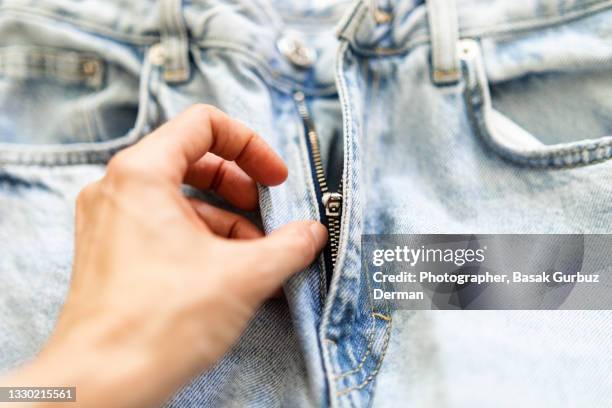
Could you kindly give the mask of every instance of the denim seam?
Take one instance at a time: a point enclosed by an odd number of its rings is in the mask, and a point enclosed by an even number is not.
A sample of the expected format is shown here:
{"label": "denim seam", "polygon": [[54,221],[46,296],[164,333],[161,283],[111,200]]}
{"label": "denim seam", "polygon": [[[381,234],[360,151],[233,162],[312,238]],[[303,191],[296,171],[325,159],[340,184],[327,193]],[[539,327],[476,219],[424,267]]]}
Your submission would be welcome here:
{"label": "denim seam", "polygon": [[370,327],[368,331],[368,335],[367,346],[365,351],[358,363],[356,367],[340,373],[335,376],[334,380],[338,381],[350,375],[357,373],[361,371],[368,357],[371,353],[374,342],[375,324],[375,316],[379,315],[379,313],[373,311],[373,307],[370,316]]}
{"label": "denim seam", "polygon": [[[486,37],[513,33],[551,26],[578,19],[588,15],[612,7],[612,0],[594,0],[589,3],[569,8],[565,14],[540,18],[517,20],[494,26],[475,27],[461,30],[461,37]],[[160,41],[160,35],[128,34],[97,24],[34,8],[10,5],[4,5],[0,7],[0,12],[14,14],[26,14],[29,20],[34,16],[59,21],[108,37],[128,43],[139,45],[151,45]],[[366,56],[378,56],[404,54],[414,47],[420,44],[429,42],[429,34],[421,34],[410,41],[406,42],[405,46],[396,48],[378,48],[371,50],[361,47],[350,38],[342,36],[345,28],[342,28],[340,36],[350,41],[354,51]],[[366,7],[364,4],[358,4],[354,9],[360,9]],[[198,42],[206,39],[194,37],[193,42]],[[356,24],[354,31],[358,29],[361,24]],[[347,23],[351,22],[350,18]]]}
{"label": "denim seam", "polygon": [[[385,333],[381,350],[381,352],[374,368],[361,383],[343,389],[337,390],[336,395],[338,397],[346,396],[352,392],[362,389],[366,386],[373,380],[374,380],[380,369],[387,351],[391,333],[392,320],[389,302],[385,299],[385,313],[374,312],[374,307],[372,306],[371,318],[378,319],[385,321]],[[368,290],[370,290],[369,281],[368,282]],[[384,282],[383,287],[387,285]]]}
{"label": "denim seam", "polygon": [[342,112],[344,143],[344,157],[342,181],[343,189],[342,193],[345,198],[343,204],[338,256],[336,263],[336,269],[339,273],[333,273],[320,328],[320,336],[325,344],[333,344],[334,347],[324,347],[323,352],[323,358],[326,366],[329,386],[329,397],[331,405],[334,406],[338,403],[336,397],[336,382],[333,378],[338,366],[338,355],[340,347],[338,343],[329,338],[329,329],[332,324],[331,318],[337,308],[342,308],[343,301],[337,291],[343,279],[342,268],[345,261],[344,255],[348,231],[347,222],[351,207],[351,191],[349,183],[352,175],[348,172],[349,149],[351,149],[349,139],[353,130],[348,113],[350,109],[345,99],[346,88],[343,78],[342,66],[348,49],[348,41],[340,39],[335,64],[335,78]]}
{"label": "denim seam", "polygon": [[371,297],[368,295],[370,306],[372,312],[370,315],[370,327],[368,331],[368,337],[366,349],[363,354],[356,367],[340,373],[335,376],[334,380],[338,381],[348,376],[353,374],[358,373],[362,370],[363,366],[368,358],[372,351],[372,347],[374,343],[376,317],[380,313],[375,312],[371,302]]}
{"label": "denim seam", "polygon": [[[350,155],[353,150],[350,138],[353,133],[352,114],[353,108],[347,99],[348,91],[343,75],[343,67],[349,47],[348,41],[343,40],[340,45],[336,62],[336,80],[341,104],[344,114],[344,132],[347,136],[345,140],[345,152],[343,193],[346,199],[344,204],[339,256],[336,266],[336,271],[341,271],[346,257],[345,248],[348,238],[349,230],[348,225],[351,213],[352,193],[350,187],[353,175],[349,167],[349,163],[352,159]],[[374,368],[368,372],[364,372],[365,362],[356,373],[363,373],[365,380],[356,385],[338,390],[335,380],[332,395],[335,399],[348,395],[353,395],[351,391],[362,389],[374,379],[380,368],[388,346],[390,333],[391,319],[383,319],[384,336],[381,353],[376,356],[372,353],[374,342],[371,343],[369,356],[374,359]],[[323,323],[322,330],[322,335],[327,339],[325,335],[330,324],[330,314],[339,308],[345,308],[348,300],[340,298],[338,287],[342,286],[342,281],[349,279],[340,273],[334,273],[331,289],[331,302],[327,302],[326,308],[327,318]],[[337,343],[331,343],[336,345],[333,358],[328,347],[326,353],[328,364],[336,368],[340,367],[338,360],[339,347]],[[370,309],[370,317],[375,323],[380,313]],[[346,380],[355,376],[344,376]],[[344,405],[337,399],[338,404]]]}
{"label": "denim seam", "polygon": [[[350,188],[349,177],[352,178],[348,164],[350,157],[347,148],[352,149],[349,142],[345,142],[343,170],[343,177],[347,179],[342,181],[343,189],[342,193],[345,198],[344,203],[344,208],[342,210],[342,225],[339,243],[338,257],[336,264],[336,270],[340,271],[345,259],[344,252],[346,252],[341,249],[345,249],[349,231],[348,224],[350,220],[350,211],[352,191]],[[353,130],[350,117],[352,110],[350,104],[346,101],[347,88],[342,76],[342,70],[348,47],[347,43],[340,44],[336,66],[339,99],[343,110],[346,114],[343,120],[343,127],[348,139]],[[334,274],[333,277],[337,276],[337,282],[342,277],[341,274]]]}
{"label": "denim seam", "polygon": [[385,326],[385,332],[382,349],[379,358],[375,367],[369,375],[365,379],[362,383],[343,389],[337,391],[336,396],[341,397],[346,395],[354,391],[362,389],[366,386],[375,378],[379,371],[381,367],[387,352],[391,333],[392,319],[389,314],[386,316],[388,320],[384,319],[387,323]]}
{"label": "denim seam", "polygon": [[79,19],[75,19],[59,14],[44,11],[39,9],[19,6],[10,6],[4,5],[0,7],[0,20],[4,17],[16,14],[20,18],[26,17],[30,19],[37,17],[42,19],[58,21],[82,29],[116,40],[134,45],[145,46],[149,46],[158,42],[161,36],[157,35],[136,35],[123,33],[94,23],[84,21]]}
{"label": "denim seam", "polygon": [[[378,313],[374,311],[374,305],[371,297],[370,282],[367,276],[365,277],[365,281],[368,288],[368,302],[371,310],[370,319],[370,327],[368,333],[367,347],[356,367],[347,370],[337,375],[334,379],[337,381],[349,375],[360,372],[362,368],[372,351],[372,347],[374,343],[375,339],[374,340],[375,334],[376,316]],[[380,81],[380,75],[375,75],[372,81],[372,89],[377,88]]]}
{"label": "denim seam", "polygon": [[[351,30],[351,35],[354,35],[355,30],[359,27],[363,18],[367,11],[365,7],[362,6],[362,1],[357,1],[345,17],[340,20],[336,29],[336,35],[341,39],[348,39],[344,35],[347,30]],[[359,12],[363,13],[355,23],[355,15]]]}
{"label": "denim seam", "polygon": [[[380,319],[389,322],[391,322],[392,319],[388,313],[384,314],[379,312],[375,312],[372,306],[370,317],[371,322],[368,339],[367,348],[359,363],[357,367],[339,374],[335,377],[335,381],[338,381],[350,375],[358,373],[361,371],[367,359],[372,352],[373,348],[374,341],[375,325],[376,319]],[[337,343],[331,341],[335,344]]]}
{"label": "denim seam", "polygon": [[[484,109],[491,109],[489,101],[485,100],[483,87],[488,85],[482,83],[479,75],[475,73],[470,73],[464,70],[464,76],[475,76],[474,85],[470,85],[470,81],[465,81],[464,96],[470,122],[485,143],[498,155],[513,162],[539,168],[554,168],[559,169],[570,168],[603,162],[612,158],[612,137],[606,136],[597,140],[589,140],[563,144],[551,145],[548,151],[524,153],[515,152],[500,145],[491,135],[487,127]],[[462,60],[474,70],[478,68],[472,58]]]}
{"label": "denim seam", "polygon": [[[42,59],[46,59],[51,58],[56,59],[52,65],[53,69],[49,69],[49,64],[45,63],[43,67],[35,64],[23,64],[28,78],[32,75],[38,77],[46,74],[50,75],[54,73],[61,75],[53,75],[54,79],[67,82],[81,82],[86,84],[90,87],[96,89],[100,87],[102,81],[104,66],[103,60],[98,56],[89,52],[81,52],[74,50],[68,50],[57,48],[50,50],[42,49],[41,47],[21,46],[10,46],[6,47],[0,47],[0,59],[3,61],[11,61],[12,59],[4,57],[11,53],[10,48],[14,48],[16,53],[20,53],[27,55],[26,59],[31,56]],[[75,71],[65,68],[65,64],[57,60],[64,58],[65,60],[70,53],[76,56],[76,69],[80,68],[83,63],[94,62],[98,68],[94,74],[86,74],[79,71],[79,75],[75,77]],[[3,68],[0,64],[0,75],[2,75]]]}
{"label": "denim seam", "polygon": [[[353,132],[352,123],[352,105],[347,101],[348,89],[344,80],[343,71],[344,64],[348,51],[348,42],[340,45],[336,60],[336,75],[339,98],[343,112],[345,112],[343,126],[348,139]],[[339,243],[340,249],[336,266],[336,270],[341,270],[340,267],[344,262],[345,256],[341,246],[346,243],[349,238],[348,233],[349,230],[348,225],[350,212],[351,194],[350,183],[348,179],[353,177],[348,166],[350,158],[350,144],[347,140],[345,147],[344,158],[344,166],[343,173],[347,179],[343,184],[343,195],[346,197],[342,214],[342,221],[341,238]],[[339,360],[336,360],[336,368],[340,368]],[[336,397],[339,396],[337,386],[336,388]],[[337,349],[336,358],[339,351],[340,353],[340,348]],[[341,284],[338,278],[337,285]],[[342,276],[335,275],[339,278]]]}
{"label": "denim seam", "polygon": [[470,31],[483,33],[487,36],[496,35],[503,33],[508,34],[516,32],[527,31],[556,25],[571,21],[575,21],[611,7],[612,7],[612,0],[595,0],[589,3],[577,5],[569,8],[561,15],[551,15],[539,18],[522,19],[512,20],[496,26],[487,26],[475,28],[466,31],[466,35],[473,36]]}
{"label": "denim seam", "polygon": [[[354,38],[357,32],[363,23],[365,18],[369,14],[366,5],[360,0],[361,6],[356,6],[346,24],[341,31],[338,32],[338,36],[343,39],[350,43],[352,49],[360,49],[355,43]],[[347,37],[345,34],[349,30],[351,31]],[[353,22],[356,17],[357,20]]]}
{"label": "denim seam", "polygon": [[[575,21],[612,8],[612,0],[596,0],[591,3],[584,5],[576,6],[563,15],[551,16],[540,18],[517,20],[493,26],[460,28],[460,38],[485,37],[491,38],[507,36],[512,34],[531,31],[555,26]],[[416,47],[430,42],[430,36],[425,29],[421,29],[422,32],[414,35],[413,38],[405,42],[402,46],[391,48],[380,47],[370,48],[360,46],[354,39],[349,36],[342,36],[351,43],[351,49],[356,53],[365,57],[381,57],[401,55],[406,54]],[[362,22],[363,16],[358,22],[354,31],[357,31]]]}

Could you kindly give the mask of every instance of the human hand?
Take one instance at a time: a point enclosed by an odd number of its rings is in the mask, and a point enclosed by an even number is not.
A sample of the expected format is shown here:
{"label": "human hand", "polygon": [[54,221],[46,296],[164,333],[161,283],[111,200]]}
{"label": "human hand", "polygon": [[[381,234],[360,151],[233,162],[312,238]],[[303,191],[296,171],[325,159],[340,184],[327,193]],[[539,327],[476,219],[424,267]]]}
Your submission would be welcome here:
{"label": "human hand", "polygon": [[316,221],[302,221],[289,224],[266,237],[246,219],[196,200],[186,198],[180,191],[182,182],[203,189],[212,188],[229,202],[242,209],[254,209],[257,205],[256,182],[266,185],[277,185],[287,178],[287,170],[282,161],[264,141],[247,128],[213,107],[198,104],[164,125],[135,145],[117,154],[109,163],[106,175],[99,181],[87,186],[78,197],[76,209],[76,247],[70,291],[51,339],[39,357],[10,379],[9,383],[24,385],[76,385],[78,402],[86,406],[149,406],[160,403],[191,377],[215,363],[234,343],[260,304],[292,274],[304,268],[313,261],[327,239],[326,229]]}

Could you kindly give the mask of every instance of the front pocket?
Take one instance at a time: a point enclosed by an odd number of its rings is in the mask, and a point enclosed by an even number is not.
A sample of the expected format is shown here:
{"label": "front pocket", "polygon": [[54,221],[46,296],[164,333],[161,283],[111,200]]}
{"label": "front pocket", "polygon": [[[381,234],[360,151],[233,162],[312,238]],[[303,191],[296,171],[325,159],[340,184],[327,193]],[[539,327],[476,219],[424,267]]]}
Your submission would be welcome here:
{"label": "front pocket", "polygon": [[30,12],[18,14],[6,13],[0,20],[0,84],[0,164],[35,165],[54,165],[104,163],[117,151],[133,143],[158,124],[159,118],[150,92],[152,68],[146,47],[91,33],[77,24],[67,24]]}
{"label": "front pocket", "polygon": [[[557,168],[578,166],[603,161],[612,157],[612,136],[603,136],[590,139],[594,134],[584,135],[580,132],[574,132],[561,128],[558,123],[554,123],[554,109],[549,109],[553,119],[537,112],[537,108],[531,105],[534,101],[527,98],[513,97],[512,103],[518,105],[517,112],[523,112],[523,117],[531,116],[530,128],[540,127],[541,131],[536,135],[493,107],[490,87],[486,74],[479,44],[472,40],[464,40],[460,43],[465,82],[465,95],[470,119],[477,132],[490,148],[504,158],[518,164],[539,167],[552,167]],[[599,118],[599,123],[604,122],[600,128],[605,128],[606,120]],[[596,123],[597,112],[593,111],[591,116]],[[577,115],[578,120],[589,120],[585,116]],[[577,95],[565,95],[566,98],[575,98]],[[588,129],[597,129],[595,123]],[[499,102],[501,106],[509,106],[508,104]],[[537,83],[542,84],[546,82],[541,80]],[[512,90],[517,90],[516,84]]]}
{"label": "front pocket", "polygon": [[[105,84],[106,67],[103,60],[95,55],[69,50],[32,47],[28,46],[0,47],[0,143],[36,144],[62,144],[92,142],[106,140],[118,134],[124,134],[135,121],[137,104],[132,100],[118,100],[114,86]],[[106,129],[100,125],[98,119],[113,111],[121,113],[113,129]],[[127,87],[127,93],[137,93],[133,88],[134,78],[121,78],[122,85]]]}

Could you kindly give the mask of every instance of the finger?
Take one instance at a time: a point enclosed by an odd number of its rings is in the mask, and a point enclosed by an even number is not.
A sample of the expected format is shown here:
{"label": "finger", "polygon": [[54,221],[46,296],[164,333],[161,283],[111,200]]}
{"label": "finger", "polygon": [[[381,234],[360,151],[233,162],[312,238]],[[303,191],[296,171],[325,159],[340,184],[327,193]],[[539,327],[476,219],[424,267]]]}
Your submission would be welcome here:
{"label": "finger", "polygon": [[249,175],[256,181],[265,185],[276,185],[281,183],[287,178],[287,169],[282,160],[263,139],[243,124],[231,118],[220,110],[209,105],[198,104],[193,106],[162,126],[135,146],[134,151],[141,151],[152,167],[162,169],[177,183],[181,182],[189,166],[197,161],[209,151],[229,161],[234,161]]}
{"label": "finger", "polygon": [[327,229],[321,224],[314,221],[298,221],[286,225],[266,237],[253,241],[239,243],[238,253],[243,254],[243,261],[248,267],[242,268],[244,272],[240,279],[248,284],[241,287],[246,296],[253,296],[255,301],[262,301],[273,293],[287,278],[311,264],[323,248],[327,240]]}
{"label": "finger", "polygon": [[244,239],[250,239],[261,238],[264,234],[259,228],[246,218],[237,214],[216,207],[200,200],[194,199],[189,199],[190,203],[198,215],[208,226],[214,233],[225,238]]}
{"label": "finger", "polygon": [[284,291],[282,286],[279,286],[270,296],[270,298],[275,299],[279,299],[284,297]]}
{"label": "finger", "polygon": [[256,210],[258,202],[258,195],[256,183],[242,170],[233,162],[228,161],[208,152],[205,156],[189,167],[184,179],[184,183],[199,189],[211,189],[236,207],[246,210]]}
{"label": "finger", "polygon": [[[214,233],[222,237],[240,239],[252,239],[264,237],[264,233],[256,226],[247,219],[238,215],[218,208],[202,201],[194,199],[189,200],[196,212]],[[271,294],[269,298],[278,299],[284,297],[283,287],[279,285]]]}

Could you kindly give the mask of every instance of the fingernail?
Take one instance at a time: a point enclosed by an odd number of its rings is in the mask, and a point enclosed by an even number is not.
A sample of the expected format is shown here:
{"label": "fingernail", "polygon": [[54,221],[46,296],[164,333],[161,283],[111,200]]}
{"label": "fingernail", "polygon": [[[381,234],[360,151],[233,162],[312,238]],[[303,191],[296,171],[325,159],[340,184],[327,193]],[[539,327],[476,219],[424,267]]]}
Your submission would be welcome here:
{"label": "fingernail", "polygon": [[323,247],[327,240],[328,234],[327,229],[320,223],[316,222],[312,222],[309,227],[310,229],[316,245],[319,248]]}

